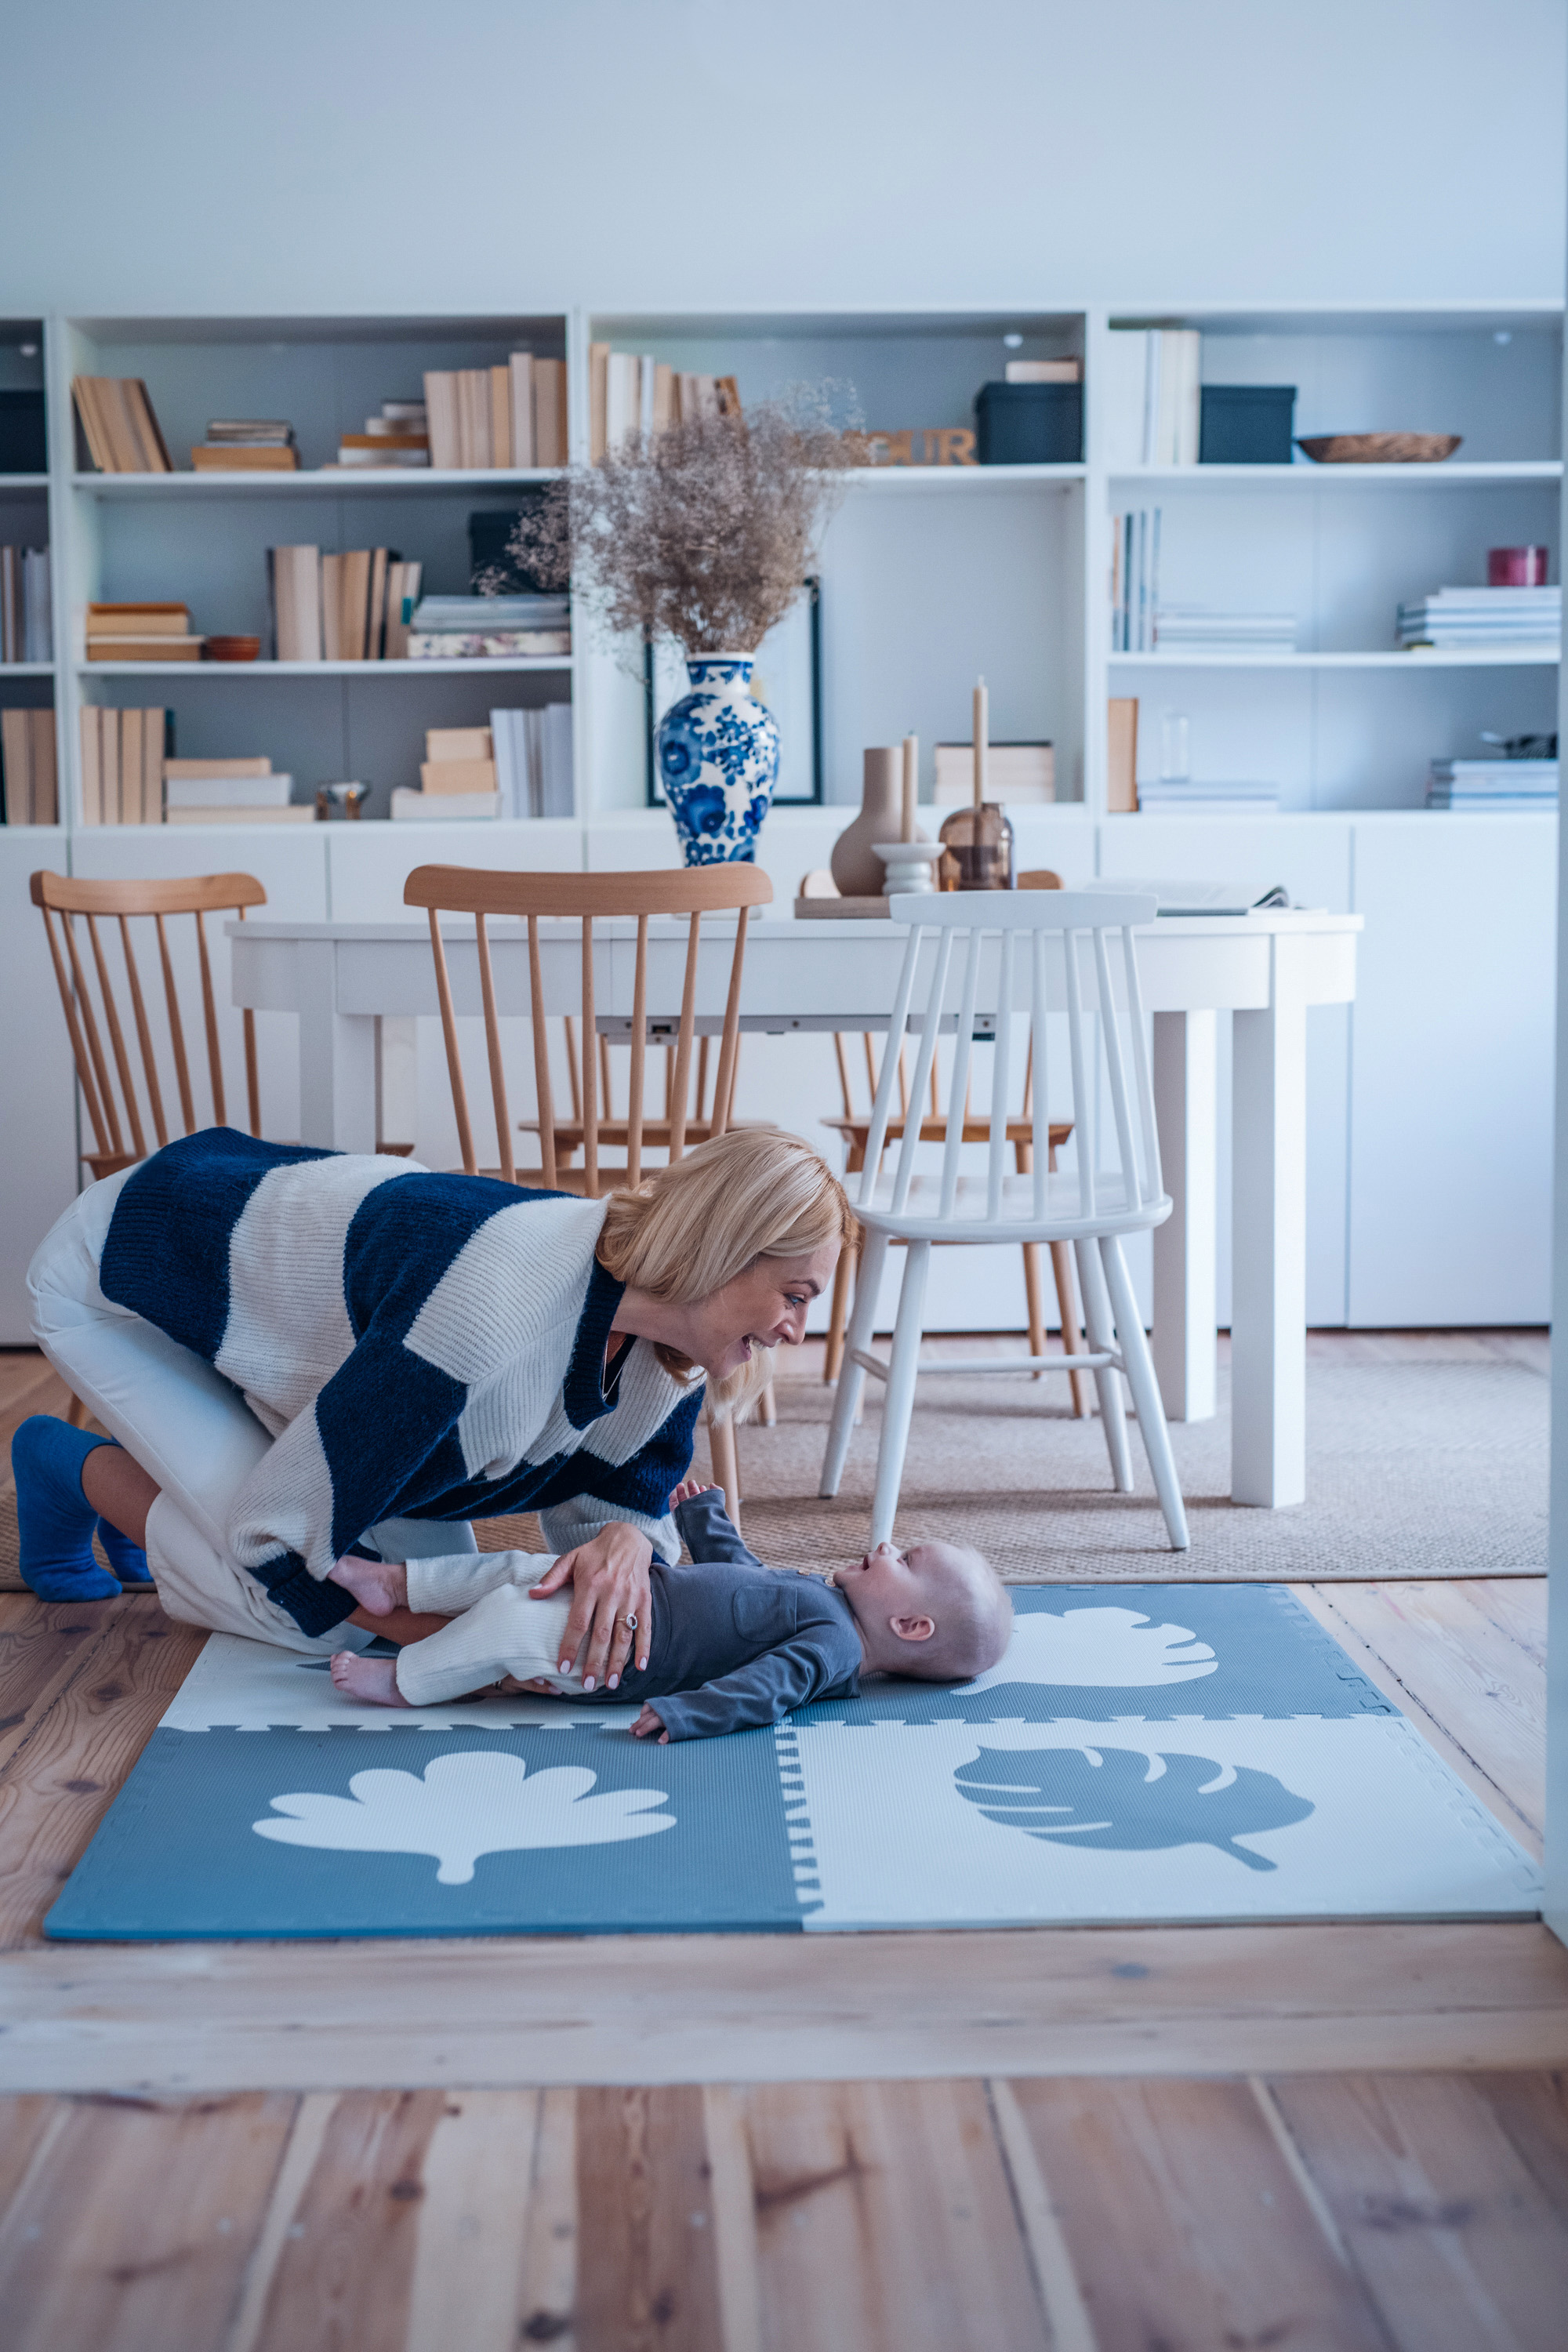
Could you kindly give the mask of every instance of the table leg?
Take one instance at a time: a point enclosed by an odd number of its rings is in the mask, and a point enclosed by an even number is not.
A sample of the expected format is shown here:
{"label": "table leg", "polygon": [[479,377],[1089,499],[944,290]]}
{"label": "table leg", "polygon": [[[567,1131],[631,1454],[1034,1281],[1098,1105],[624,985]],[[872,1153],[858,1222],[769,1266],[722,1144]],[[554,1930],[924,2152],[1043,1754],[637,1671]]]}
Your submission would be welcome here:
{"label": "table leg", "polygon": [[1173,1214],[1152,1235],[1153,1262],[1152,1350],[1167,1419],[1188,1422],[1212,1418],[1216,1412],[1216,1015],[1212,1010],[1155,1013],[1153,1017],[1153,1083],[1164,1185],[1173,1202]]}
{"label": "table leg", "polygon": [[299,952],[308,982],[302,1000],[310,1007],[300,1013],[301,1139],[310,1145],[370,1154],[376,1147],[377,1024],[375,1015],[343,1015],[335,1011],[334,941],[302,941]]}
{"label": "table leg", "polygon": [[1306,1022],[1299,942],[1276,936],[1272,942],[1271,1006],[1234,1014],[1232,1404],[1232,1500],[1239,1504],[1281,1508],[1304,1500]]}

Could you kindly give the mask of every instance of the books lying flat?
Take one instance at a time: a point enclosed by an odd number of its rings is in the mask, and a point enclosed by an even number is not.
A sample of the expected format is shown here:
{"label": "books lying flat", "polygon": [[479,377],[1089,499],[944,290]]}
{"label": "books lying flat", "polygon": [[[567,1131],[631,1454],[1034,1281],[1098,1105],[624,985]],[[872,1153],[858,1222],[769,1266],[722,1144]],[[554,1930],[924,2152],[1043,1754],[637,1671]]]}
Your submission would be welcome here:
{"label": "books lying flat", "polygon": [[58,811],[55,714],[52,709],[7,709],[0,712],[0,797],[3,801],[5,825],[55,825],[59,820]]}
{"label": "books lying flat", "polygon": [[499,792],[467,793],[429,793],[398,786],[391,793],[392,820],[439,822],[498,818],[501,813],[501,797]]}
{"label": "books lying flat", "polygon": [[291,446],[268,445],[210,444],[192,446],[190,452],[193,471],[298,471],[298,452]]}
{"label": "books lying flat", "polygon": [[491,796],[497,793],[496,767],[493,759],[473,760],[429,760],[420,764],[421,789],[425,793],[445,796]]}
{"label": "books lying flat", "polygon": [[[994,803],[1018,804],[1044,804],[1055,802],[1054,748],[1049,742],[994,742],[988,747],[986,796]],[[972,743],[938,743],[935,748],[934,803],[939,805],[965,805],[972,802],[973,757]]]}
{"label": "books lying flat", "polygon": [[489,726],[457,729],[431,729],[426,730],[426,756],[427,761],[458,762],[492,761],[494,756],[493,732]]}
{"label": "books lying flat", "polygon": [[1398,644],[1408,649],[1502,649],[1514,645],[1529,647],[1555,648],[1561,636],[1562,595],[1561,588],[1444,588],[1423,599],[1398,606]]}
{"label": "books lying flat", "polygon": [[145,385],[142,380],[79,376],[72,380],[73,399],[91,464],[103,473],[170,472],[174,471]]}
{"label": "books lying flat", "polygon": [[490,596],[476,595],[423,596],[412,614],[412,627],[418,632],[468,632],[489,633],[499,630],[563,628],[570,626],[570,599],[563,594],[519,593]]}
{"label": "books lying flat", "polygon": [[201,760],[168,758],[163,761],[163,771],[165,780],[253,778],[268,776],[272,773],[270,759],[263,754],[252,757]]}
{"label": "books lying flat", "polygon": [[130,637],[161,635],[179,637],[190,635],[190,611],[184,603],[175,601],[89,603],[86,612],[86,635],[89,641],[96,636]]}
{"label": "books lying flat", "polygon": [[507,630],[481,634],[410,632],[408,635],[405,651],[407,659],[434,661],[450,659],[511,657],[554,657],[571,655],[571,631]]}
{"label": "books lying flat", "polygon": [[1240,614],[1198,608],[1160,607],[1154,615],[1154,643],[1157,652],[1188,651],[1233,656],[1295,650],[1297,625],[1294,614]]}
{"label": "books lying flat", "polygon": [[178,811],[265,812],[289,807],[293,778],[287,773],[230,777],[209,775],[171,777],[165,769],[164,787],[165,808],[171,817]]}
{"label": "books lying flat", "polygon": [[1557,760],[1504,760],[1499,761],[1441,760],[1431,762],[1426,807],[1450,809],[1556,808],[1560,768]]}
{"label": "books lying flat", "polygon": [[1116,880],[1091,881],[1082,886],[1086,890],[1155,898],[1159,917],[1239,916],[1257,911],[1290,908],[1291,901],[1283,885],[1261,886],[1227,881],[1164,881],[1152,879]]}
{"label": "books lying flat", "polygon": [[1211,782],[1194,780],[1155,780],[1138,785],[1138,803],[1141,813],[1245,815],[1278,812],[1280,795],[1278,784],[1249,782]]}
{"label": "books lying flat", "polygon": [[100,635],[89,640],[85,650],[88,662],[192,662],[200,660],[205,640],[203,636],[142,635],[118,637]]}
{"label": "books lying flat", "polygon": [[226,807],[217,806],[170,808],[164,821],[171,825],[195,824],[310,824],[315,822],[315,811],[310,805],[273,807]]}
{"label": "books lying flat", "polygon": [[1018,383],[1078,383],[1083,380],[1083,362],[1078,358],[1058,358],[1047,360],[1009,360],[1005,366],[1005,382]]}

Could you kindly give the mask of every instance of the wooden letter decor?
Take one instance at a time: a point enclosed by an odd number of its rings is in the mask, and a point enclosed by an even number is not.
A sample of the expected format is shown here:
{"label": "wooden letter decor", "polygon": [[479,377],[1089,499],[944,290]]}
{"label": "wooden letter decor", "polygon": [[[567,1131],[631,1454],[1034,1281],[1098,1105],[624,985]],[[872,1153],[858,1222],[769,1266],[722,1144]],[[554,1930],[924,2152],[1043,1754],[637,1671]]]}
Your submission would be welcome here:
{"label": "wooden letter decor", "polygon": [[872,430],[861,436],[864,452],[863,462],[872,467],[912,466],[975,466],[975,433],[964,428],[907,428],[900,431]]}

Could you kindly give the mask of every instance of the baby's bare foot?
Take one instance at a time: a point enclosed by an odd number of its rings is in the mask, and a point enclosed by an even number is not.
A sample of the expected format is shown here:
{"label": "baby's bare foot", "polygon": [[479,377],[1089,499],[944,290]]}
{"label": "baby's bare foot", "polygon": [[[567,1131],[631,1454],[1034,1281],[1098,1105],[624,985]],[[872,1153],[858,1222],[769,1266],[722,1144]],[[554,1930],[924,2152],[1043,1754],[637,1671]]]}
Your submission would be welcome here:
{"label": "baby's bare foot", "polygon": [[403,1563],[374,1561],[352,1556],[341,1559],[327,1578],[352,1593],[363,1607],[373,1615],[387,1615],[394,1610],[407,1605],[407,1569]]}
{"label": "baby's bare foot", "polygon": [[382,1657],[371,1658],[344,1649],[334,1654],[331,1661],[331,1675],[335,1687],[346,1696],[366,1703],[395,1706],[408,1706],[396,1684],[396,1660]]}

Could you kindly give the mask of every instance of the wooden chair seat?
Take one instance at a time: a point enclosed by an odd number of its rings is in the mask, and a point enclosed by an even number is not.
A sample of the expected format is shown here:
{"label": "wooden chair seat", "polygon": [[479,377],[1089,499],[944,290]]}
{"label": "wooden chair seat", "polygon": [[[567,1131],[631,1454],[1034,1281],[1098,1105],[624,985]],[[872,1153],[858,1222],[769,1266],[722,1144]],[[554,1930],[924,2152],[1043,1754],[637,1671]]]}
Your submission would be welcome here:
{"label": "wooden chair seat", "polygon": [[[863,1118],[855,1116],[825,1118],[820,1123],[840,1133],[863,1154],[869,1134],[871,1120],[869,1113]],[[1033,1120],[1022,1117],[1006,1120],[1005,1138],[1010,1146],[1033,1150]],[[963,1121],[963,1143],[990,1143],[991,1122],[984,1117],[969,1117]],[[946,1141],[947,1118],[927,1116],[921,1121],[921,1142]],[[1067,1142],[1072,1132],[1072,1123],[1051,1121],[1048,1131],[1050,1147],[1054,1151]],[[905,1121],[896,1114],[889,1118],[887,1130],[889,1140],[902,1140]]]}

